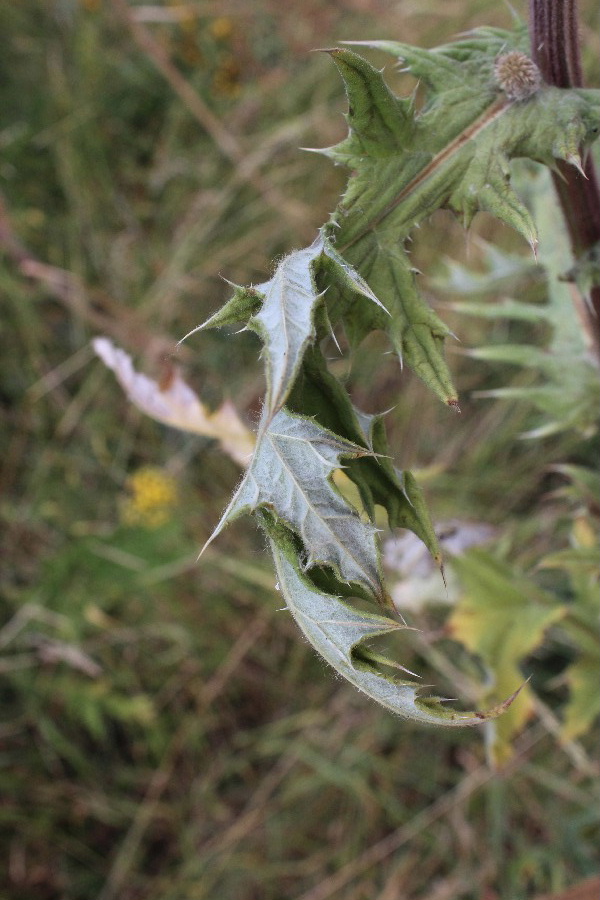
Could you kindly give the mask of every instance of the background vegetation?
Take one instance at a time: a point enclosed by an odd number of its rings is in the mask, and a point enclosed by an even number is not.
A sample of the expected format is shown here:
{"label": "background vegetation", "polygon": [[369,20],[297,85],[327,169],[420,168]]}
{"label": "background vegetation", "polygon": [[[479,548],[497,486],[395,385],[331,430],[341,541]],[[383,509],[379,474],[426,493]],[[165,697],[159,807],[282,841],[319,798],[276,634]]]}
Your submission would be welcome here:
{"label": "background vegetation", "polygon": [[[199,565],[196,559],[240,474],[212,442],[162,428],[134,410],[90,350],[90,337],[107,333],[158,378],[168,376],[175,341],[219,307],[230,291],[219,275],[239,284],[263,280],[275,257],[307,243],[335,204],[345,174],[297,147],[329,146],[344,135],[342,87],[328,59],[308,51],[347,38],[391,38],[431,46],[477,24],[511,25],[509,9],[482,2],[307,2],[290,11],[272,2],[162,3],[129,8],[122,0],[24,1],[1,6],[1,213],[2,401],[1,725],[0,816],[7,898],[89,900],[258,900],[526,898],[564,890],[593,876],[598,834],[592,737],[583,728],[572,741],[559,724],[568,689],[560,676],[578,646],[549,638],[518,664],[536,685],[536,702],[495,773],[486,760],[484,735],[472,730],[423,730],[397,720],[331,677],[304,644],[280,604],[259,537],[242,521],[224,533]],[[350,378],[358,403],[374,412],[395,406],[388,423],[400,466],[419,468],[436,521],[458,517],[495,526],[494,557],[525,573],[544,555],[586,542],[594,507],[592,482],[566,477],[566,464],[588,471],[598,450],[593,429],[551,434],[532,443],[518,437],[539,424],[539,413],[513,399],[480,399],[472,393],[531,384],[530,373],[453,354],[464,414],[458,419],[383,356],[375,339],[352,364]],[[212,332],[190,340],[176,356],[188,379],[212,408],[229,396],[251,422],[263,388],[253,336]],[[443,691],[476,693],[487,672],[450,638],[440,606],[425,606],[410,615],[422,634],[404,642],[401,661]],[[438,215],[414,249],[416,263],[465,295],[465,270],[441,268],[445,254],[465,261],[465,236],[448,215]],[[549,323],[482,320],[445,311],[464,349],[504,341],[545,342]],[[468,263],[480,273],[491,262],[476,238],[501,239],[505,254],[527,250],[482,215],[468,243]],[[586,83],[597,85],[594,3],[583,8]],[[554,571],[538,574],[540,586],[567,591]],[[535,274],[526,287],[538,300],[544,286]],[[524,283],[494,281],[499,296]]]}

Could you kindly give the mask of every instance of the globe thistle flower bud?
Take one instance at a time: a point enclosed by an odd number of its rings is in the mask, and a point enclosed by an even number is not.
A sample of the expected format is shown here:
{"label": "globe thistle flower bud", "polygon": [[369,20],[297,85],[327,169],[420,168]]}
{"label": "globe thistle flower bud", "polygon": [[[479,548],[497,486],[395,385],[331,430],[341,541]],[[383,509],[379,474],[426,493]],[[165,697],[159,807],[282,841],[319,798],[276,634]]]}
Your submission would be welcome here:
{"label": "globe thistle flower bud", "polygon": [[529,57],[519,51],[512,51],[497,57],[494,68],[494,76],[497,84],[503,91],[508,99],[512,101],[523,101],[535,94],[542,85],[542,77],[539,68]]}

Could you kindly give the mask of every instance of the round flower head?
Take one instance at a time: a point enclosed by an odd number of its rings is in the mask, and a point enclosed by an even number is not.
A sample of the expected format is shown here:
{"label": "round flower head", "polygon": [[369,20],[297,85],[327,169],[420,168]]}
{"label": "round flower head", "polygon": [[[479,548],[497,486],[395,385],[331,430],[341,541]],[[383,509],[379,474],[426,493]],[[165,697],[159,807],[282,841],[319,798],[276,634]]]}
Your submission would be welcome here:
{"label": "round flower head", "polygon": [[495,63],[494,74],[496,82],[506,95],[509,100],[514,101],[526,100],[538,91],[542,83],[542,77],[538,66],[526,55],[518,51],[512,51],[498,57]]}

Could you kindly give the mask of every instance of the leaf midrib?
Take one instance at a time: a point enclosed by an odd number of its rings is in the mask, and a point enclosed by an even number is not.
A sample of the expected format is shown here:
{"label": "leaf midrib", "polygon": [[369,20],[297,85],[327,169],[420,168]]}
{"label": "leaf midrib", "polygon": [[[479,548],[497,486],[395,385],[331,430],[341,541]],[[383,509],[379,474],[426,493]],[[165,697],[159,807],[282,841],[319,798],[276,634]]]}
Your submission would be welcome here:
{"label": "leaf midrib", "polygon": [[[333,465],[318,452],[312,441],[279,432],[273,433],[267,432],[262,439],[268,438],[275,454],[286,471],[291,481],[304,499],[307,507],[311,510],[316,519],[324,523],[336,546],[341,547],[346,556],[352,560],[359,571],[363,571],[368,577],[370,586],[376,594],[380,594],[379,585],[374,581],[361,563],[344,543],[342,544],[329,523],[329,519],[319,514],[300,483],[294,470],[287,464],[287,460],[279,451],[277,447],[277,441],[286,440],[309,444],[311,449],[323,462],[329,469],[330,475],[338,466]],[[347,518],[362,524],[359,518],[349,508]],[[329,476],[327,478],[330,490],[335,491],[334,487],[329,480]],[[341,447],[339,453],[344,452]],[[338,515],[337,519],[343,518]]]}
{"label": "leaf midrib", "polygon": [[388,203],[384,209],[371,219],[365,227],[347,243],[337,248],[339,253],[343,253],[367,235],[385,220],[406,198],[417,190],[429,176],[455,155],[459,153],[468,141],[474,139],[486,128],[502,115],[511,105],[505,97],[500,97],[493,102],[475,121],[452,140],[449,144],[436,154],[430,162]]}

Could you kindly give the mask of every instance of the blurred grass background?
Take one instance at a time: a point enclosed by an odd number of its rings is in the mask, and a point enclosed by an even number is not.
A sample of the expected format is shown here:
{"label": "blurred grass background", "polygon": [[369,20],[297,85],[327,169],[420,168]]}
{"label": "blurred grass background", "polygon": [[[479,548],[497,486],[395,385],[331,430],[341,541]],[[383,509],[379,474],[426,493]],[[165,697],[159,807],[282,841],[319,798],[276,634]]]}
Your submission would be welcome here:
{"label": "blurred grass background", "polygon": [[[196,559],[239,476],[239,469],[208,441],[165,429],[133,410],[90,349],[90,337],[106,333],[158,378],[168,371],[176,340],[212,313],[230,294],[221,276],[239,284],[263,280],[275,257],[309,242],[335,205],[345,177],[321,157],[297,149],[331,145],[345,134],[343,89],[326,55],[308,53],[342,39],[391,38],[431,46],[477,24],[511,25],[510,10],[489,0],[310,1],[287,8],[270,0],[128,4],[123,0],[23,0],[1,5],[0,241],[2,246],[1,483],[2,560],[0,641],[1,855],[7,866],[2,896],[14,900],[326,900],[477,900],[515,900],[563,890],[594,874],[598,820],[589,800],[598,770],[590,761],[593,741],[561,745],[552,711],[542,709],[516,742],[514,759],[501,774],[488,770],[482,736],[474,731],[425,731],[395,719],[332,678],[306,646],[280,604],[261,541],[246,520],[229,529],[198,564]],[[389,426],[399,465],[423,468],[435,518],[456,515],[515,525],[507,543],[544,541],[540,521],[554,523],[542,501],[552,461],[588,461],[593,449],[571,435],[529,445],[515,438],[529,425],[526,407],[470,398],[507,377],[465,357],[454,358],[465,411],[459,421],[381,354],[376,338],[354,362],[350,380],[357,402],[371,411],[397,406]],[[263,388],[255,338],[211,332],[191,338],[176,355],[186,377],[212,408],[229,396],[251,422]],[[465,238],[448,216],[437,216],[415,250],[420,268],[435,271],[442,252],[464,257]],[[427,646],[406,641],[402,663],[451,693],[447,667]],[[584,63],[594,83],[595,4],[583,8]],[[452,320],[465,346],[486,342],[487,323]],[[495,238],[496,227],[483,216],[477,233]],[[432,632],[439,624],[425,613],[418,624]]]}

